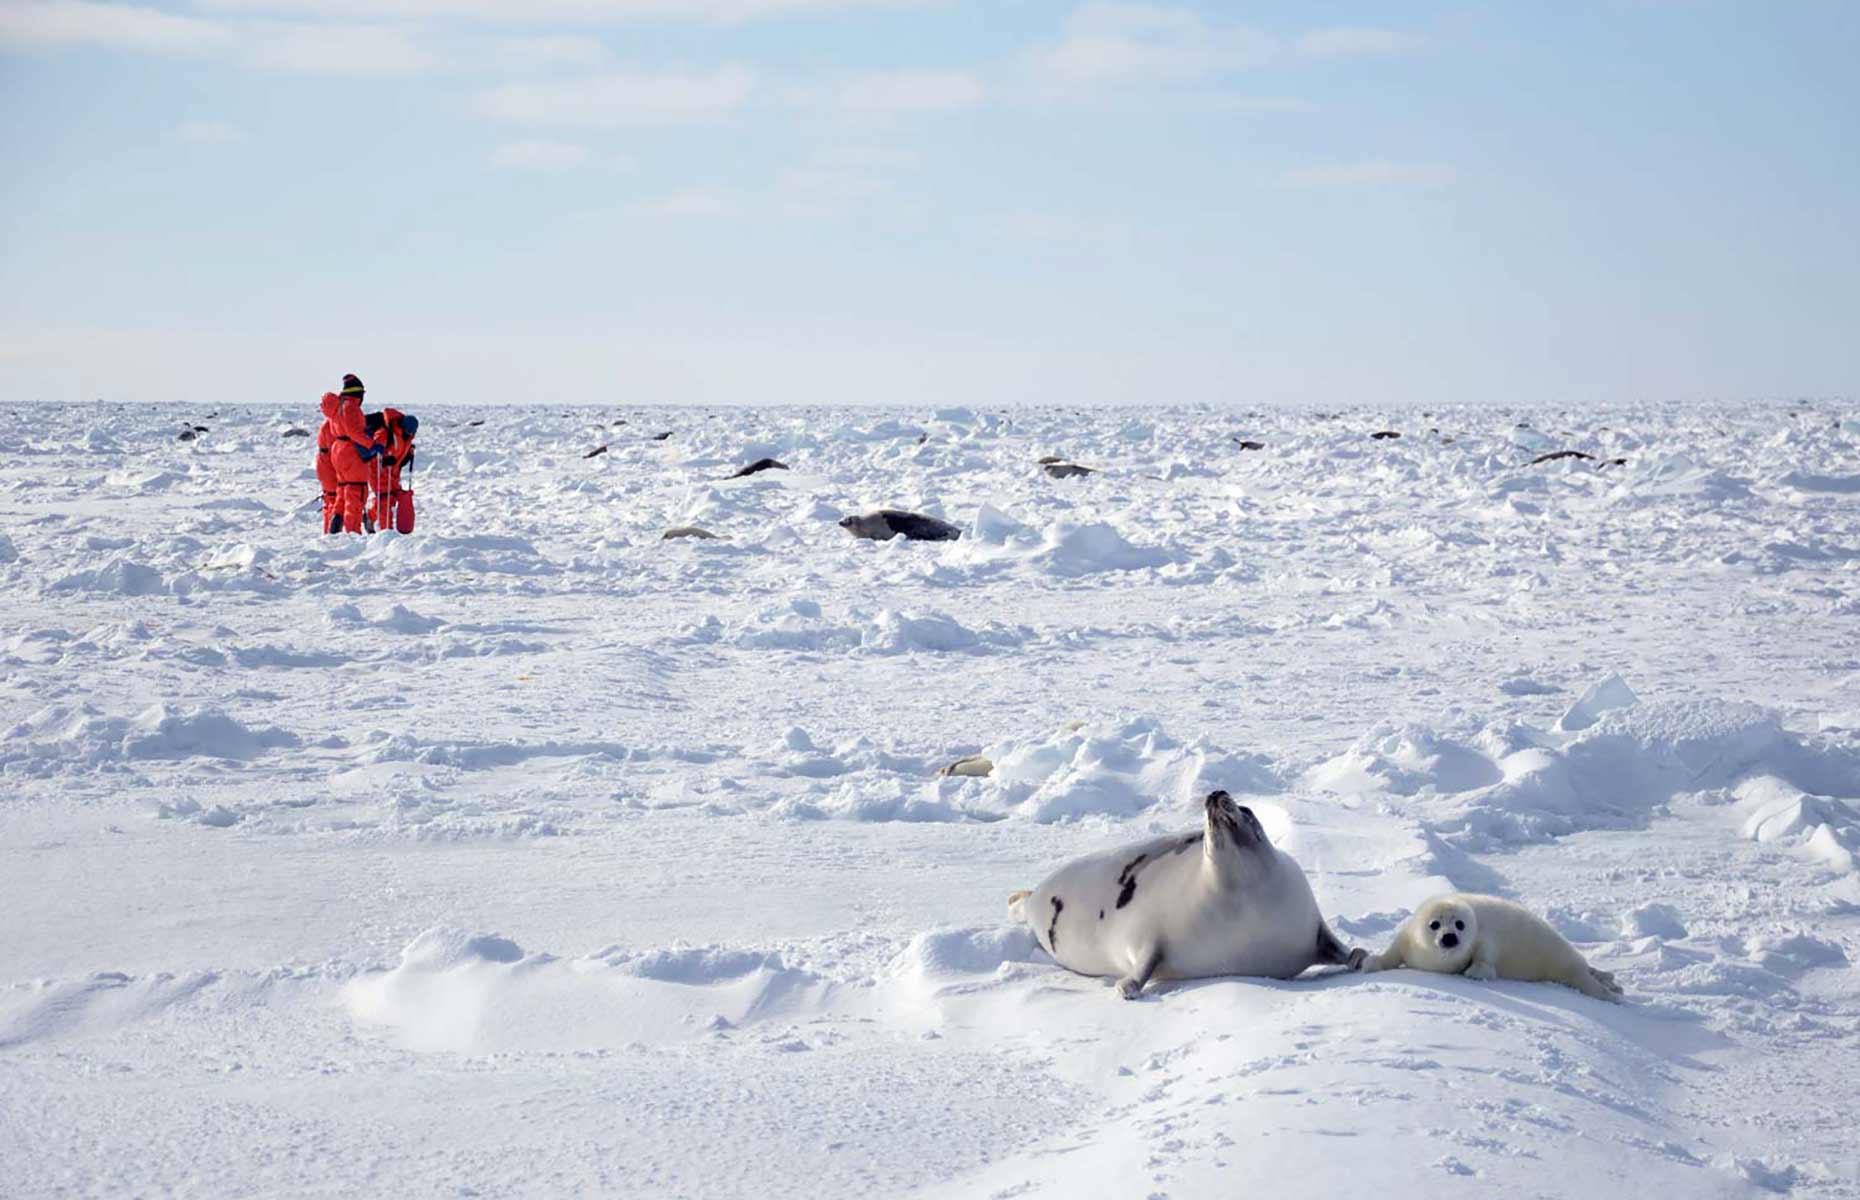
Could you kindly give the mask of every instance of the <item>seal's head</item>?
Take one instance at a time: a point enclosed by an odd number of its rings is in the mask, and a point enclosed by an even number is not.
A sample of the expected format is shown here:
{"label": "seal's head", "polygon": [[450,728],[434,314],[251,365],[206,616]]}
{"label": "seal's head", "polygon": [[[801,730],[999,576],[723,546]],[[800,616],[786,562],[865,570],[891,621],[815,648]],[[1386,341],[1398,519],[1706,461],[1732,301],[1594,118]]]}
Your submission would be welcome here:
{"label": "seal's head", "polygon": [[1205,802],[1206,835],[1211,848],[1220,845],[1244,849],[1270,845],[1269,839],[1257,818],[1250,808],[1235,804],[1228,792],[1217,790],[1207,796]]}
{"label": "seal's head", "polygon": [[839,526],[857,537],[875,540],[890,540],[896,534],[882,514],[848,515],[838,522]]}
{"label": "seal's head", "polygon": [[1475,915],[1471,906],[1452,896],[1431,899],[1419,909],[1411,920],[1412,945],[1407,952],[1409,965],[1426,970],[1444,973],[1459,973],[1471,962],[1477,930]]}

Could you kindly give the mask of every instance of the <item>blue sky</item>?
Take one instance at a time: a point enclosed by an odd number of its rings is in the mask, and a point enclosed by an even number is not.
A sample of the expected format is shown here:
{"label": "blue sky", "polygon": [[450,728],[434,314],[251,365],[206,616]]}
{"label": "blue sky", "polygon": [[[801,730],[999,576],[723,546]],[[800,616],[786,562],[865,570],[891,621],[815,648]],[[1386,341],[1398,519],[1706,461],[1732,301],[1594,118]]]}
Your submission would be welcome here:
{"label": "blue sky", "polygon": [[1332,3],[1129,4],[994,0],[208,0],[160,5],[0,0],[0,132],[10,169],[0,189],[0,379],[7,399],[294,400],[354,372],[408,408],[435,401],[1370,404],[1619,402],[1855,395],[1860,379],[1860,4],[1808,2]]}

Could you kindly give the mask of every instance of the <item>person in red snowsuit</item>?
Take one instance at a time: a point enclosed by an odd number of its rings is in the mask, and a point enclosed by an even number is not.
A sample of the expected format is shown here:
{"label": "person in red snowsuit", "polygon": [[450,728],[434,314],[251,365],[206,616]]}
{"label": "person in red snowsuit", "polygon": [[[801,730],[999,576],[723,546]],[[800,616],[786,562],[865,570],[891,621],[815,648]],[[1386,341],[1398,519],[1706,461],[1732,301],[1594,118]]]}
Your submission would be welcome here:
{"label": "person in red snowsuit", "polygon": [[322,399],[323,422],[317,435],[315,466],[322,493],[322,527],[324,534],[333,533],[332,522],[339,511],[339,485],[332,459],[332,447],[336,437],[334,420],[340,403],[339,397],[326,393]]}
{"label": "person in red snowsuit", "polygon": [[403,534],[412,532],[414,527],[413,493],[402,486],[402,472],[411,462],[413,455],[413,440],[418,428],[417,418],[389,408],[366,417],[377,445],[381,449],[375,486],[376,500],[372,516],[377,529],[394,529]]}
{"label": "person in red snowsuit", "polygon": [[333,400],[336,408],[330,419],[333,429],[331,460],[338,485],[338,513],[332,524],[339,520],[341,532],[363,533],[374,460],[380,453],[369,433],[361,406],[365,391],[363,384],[354,374],[344,375],[341,395],[324,394],[323,401],[327,413]]}
{"label": "person in red snowsuit", "polygon": [[411,459],[413,451],[412,440],[418,426],[418,419],[391,408],[365,415],[366,426],[378,454],[373,464],[371,484],[374,496],[367,516],[373,529],[384,530],[393,528],[402,533],[411,533],[413,525],[412,494],[401,485],[401,472]]}

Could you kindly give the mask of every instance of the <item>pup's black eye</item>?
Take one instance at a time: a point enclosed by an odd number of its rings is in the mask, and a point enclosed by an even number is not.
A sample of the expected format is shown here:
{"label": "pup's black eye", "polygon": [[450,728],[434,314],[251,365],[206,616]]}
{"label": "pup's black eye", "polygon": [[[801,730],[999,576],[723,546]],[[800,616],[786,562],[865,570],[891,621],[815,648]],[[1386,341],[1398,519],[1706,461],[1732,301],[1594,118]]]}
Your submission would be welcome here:
{"label": "pup's black eye", "polygon": [[1431,922],[1429,926],[1430,930],[1439,930],[1441,926],[1440,921],[1436,920]]}
{"label": "pup's black eye", "polygon": [[1460,920],[1456,920],[1454,923],[1457,930],[1463,931],[1465,927],[1464,922]]}

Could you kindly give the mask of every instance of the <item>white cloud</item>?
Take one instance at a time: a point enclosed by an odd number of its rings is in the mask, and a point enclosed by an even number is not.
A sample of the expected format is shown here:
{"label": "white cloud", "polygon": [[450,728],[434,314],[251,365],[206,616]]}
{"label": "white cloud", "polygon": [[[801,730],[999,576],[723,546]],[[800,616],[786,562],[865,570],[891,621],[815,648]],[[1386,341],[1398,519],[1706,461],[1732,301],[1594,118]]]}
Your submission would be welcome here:
{"label": "white cloud", "polygon": [[633,211],[648,215],[680,217],[721,217],[733,215],[741,208],[741,198],[735,193],[721,188],[697,187],[681,190],[633,205]]}
{"label": "white cloud", "polygon": [[1190,81],[1259,64],[1274,55],[1279,45],[1271,35],[1243,26],[1214,26],[1195,11],[1141,4],[1093,2],[1076,10],[1069,22],[1065,40],[1033,55],[1037,71],[1063,82],[1075,84],[1174,81]]}
{"label": "white cloud", "polygon": [[481,94],[479,109],[492,119],[507,123],[588,128],[621,128],[701,122],[722,119],[741,107],[756,85],[753,74],[740,66],[727,66],[705,74],[613,73],[563,82],[511,84]]}
{"label": "white cloud", "polygon": [[0,4],[0,44],[44,48],[98,46],[160,54],[205,55],[230,50],[236,39],[232,30],[218,22],[174,15],[150,8],[72,0],[31,0]]}
{"label": "white cloud", "polygon": [[918,155],[913,151],[895,147],[867,144],[844,144],[824,148],[815,154],[812,161],[819,166],[845,169],[872,170],[907,167],[918,163]]}
{"label": "white cloud", "polygon": [[726,23],[770,17],[864,9],[899,9],[922,6],[932,0],[528,0],[520,5],[507,0],[198,0],[199,7],[235,12],[292,13],[366,20],[460,18],[497,22],[529,23],[553,20],[594,23],[655,19],[679,19]]}
{"label": "white cloud", "polygon": [[1385,29],[1362,27],[1339,27],[1311,31],[1296,39],[1294,46],[1298,53],[1313,58],[1361,57],[1399,54],[1415,50],[1425,44],[1425,39],[1418,35]]}
{"label": "white cloud", "polygon": [[0,2],[0,44],[43,49],[90,46],[166,55],[208,56],[263,70],[340,75],[397,75],[417,73],[434,65],[436,60],[402,28],[372,25],[263,23],[235,24],[175,15],[149,8],[74,0],[28,0],[24,3]]}
{"label": "white cloud", "polygon": [[1386,187],[1431,188],[1445,185],[1454,179],[1455,174],[1451,168],[1434,165],[1403,163],[1381,160],[1366,160],[1352,163],[1310,165],[1286,170],[1281,174],[1281,181],[1289,185],[1303,187]]}
{"label": "white cloud", "polygon": [[244,132],[231,123],[220,120],[188,120],[168,131],[167,138],[173,141],[194,144],[219,145],[236,143],[245,140]]}
{"label": "white cloud", "polygon": [[607,47],[597,39],[580,35],[553,35],[504,39],[498,44],[499,56],[506,62],[520,66],[563,65],[590,66],[601,64],[611,56]]}
{"label": "white cloud", "polygon": [[374,25],[269,25],[256,29],[244,56],[250,65],[265,69],[314,74],[367,76],[415,75],[435,65],[436,57],[421,47],[402,28]]}
{"label": "white cloud", "polygon": [[585,146],[573,143],[545,142],[514,142],[496,146],[491,157],[491,165],[504,169],[542,171],[559,171],[578,167],[588,162],[589,152]]}
{"label": "white cloud", "polygon": [[840,86],[837,98],[839,106],[850,113],[869,116],[905,115],[949,111],[972,107],[980,102],[984,94],[983,85],[973,76],[960,72],[907,70],[858,76]]}

